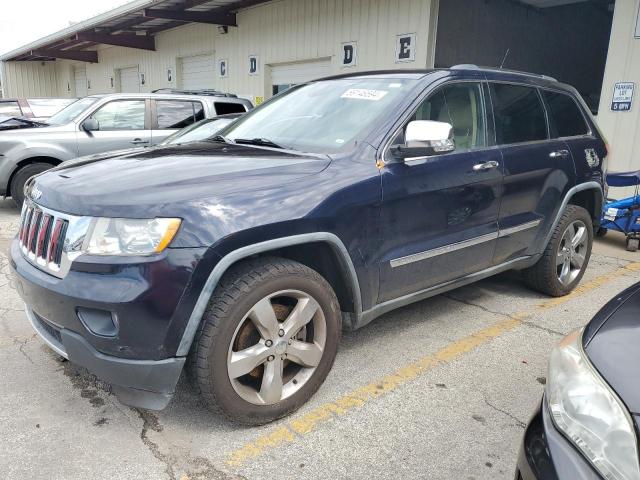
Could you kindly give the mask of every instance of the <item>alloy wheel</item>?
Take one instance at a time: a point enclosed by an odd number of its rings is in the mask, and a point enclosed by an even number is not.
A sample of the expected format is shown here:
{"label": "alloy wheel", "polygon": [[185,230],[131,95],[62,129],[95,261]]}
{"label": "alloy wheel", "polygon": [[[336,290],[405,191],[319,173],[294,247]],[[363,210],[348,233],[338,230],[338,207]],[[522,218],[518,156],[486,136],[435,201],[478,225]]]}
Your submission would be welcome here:
{"label": "alloy wheel", "polygon": [[586,225],[581,220],[576,220],[567,227],[561,238],[556,258],[556,262],[558,279],[562,285],[569,285],[576,279],[582,270],[585,262],[589,238]]}
{"label": "alloy wheel", "polygon": [[326,320],[319,303],[307,293],[296,290],[286,290],[274,293],[260,300],[252,307],[239,324],[235,331],[230,344],[227,359],[227,370],[230,381],[235,391],[244,400],[255,405],[270,405],[278,403],[299,391],[310,379],[321,361],[325,347],[327,331]]}

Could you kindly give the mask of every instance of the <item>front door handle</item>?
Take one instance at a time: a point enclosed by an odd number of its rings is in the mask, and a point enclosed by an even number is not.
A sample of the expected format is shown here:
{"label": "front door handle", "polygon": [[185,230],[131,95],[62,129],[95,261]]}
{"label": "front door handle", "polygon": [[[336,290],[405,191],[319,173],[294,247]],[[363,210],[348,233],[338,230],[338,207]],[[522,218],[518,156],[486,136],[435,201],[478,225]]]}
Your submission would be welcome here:
{"label": "front door handle", "polygon": [[570,151],[562,149],[564,150],[560,150],[552,152],[549,155],[550,158],[564,158],[568,156]]}
{"label": "front door handle", "polygon": [[473,166],[473,171],[479,172],[494,169],[498,167],[499,163],[496,161],[488,161],[488,162],[477,164]]}
{"label": "front door handle", "polygon": [[149,144],[149,141],[147,140],[143,140],[139,138],[136,138],[130,142],[131,144],[136,145]]}

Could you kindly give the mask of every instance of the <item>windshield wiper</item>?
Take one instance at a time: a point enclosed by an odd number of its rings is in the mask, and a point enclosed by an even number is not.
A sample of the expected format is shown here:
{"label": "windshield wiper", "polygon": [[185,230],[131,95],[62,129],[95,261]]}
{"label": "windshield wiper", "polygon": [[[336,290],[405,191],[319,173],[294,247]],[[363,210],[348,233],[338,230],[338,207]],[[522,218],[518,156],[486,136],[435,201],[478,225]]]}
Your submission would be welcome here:
{"label": "windshield wiper", "polygon": [[265,138],[261,138],[245,139],[237,138],[234,143],[241,144],[249,144],[253,145],[264,146],[281,149],[287,148],[278,144],[277,144],[270,140]]}

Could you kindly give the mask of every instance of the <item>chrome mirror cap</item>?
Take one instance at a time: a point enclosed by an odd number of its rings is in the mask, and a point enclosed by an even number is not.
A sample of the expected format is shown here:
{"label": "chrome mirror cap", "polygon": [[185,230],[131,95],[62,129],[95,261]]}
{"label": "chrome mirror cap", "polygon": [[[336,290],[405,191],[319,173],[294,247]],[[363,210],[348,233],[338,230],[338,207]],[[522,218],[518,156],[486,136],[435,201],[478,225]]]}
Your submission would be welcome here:
{"label": "chrome mirror cap", "polygon": [[410,149],[418,148],[421,149],[432,149],[434,154],[452,152],[455,148],[455,143],[452,125],[448,123],[428,120],[416,120],[409,123],[406,128],[405,137],[405,148]]}

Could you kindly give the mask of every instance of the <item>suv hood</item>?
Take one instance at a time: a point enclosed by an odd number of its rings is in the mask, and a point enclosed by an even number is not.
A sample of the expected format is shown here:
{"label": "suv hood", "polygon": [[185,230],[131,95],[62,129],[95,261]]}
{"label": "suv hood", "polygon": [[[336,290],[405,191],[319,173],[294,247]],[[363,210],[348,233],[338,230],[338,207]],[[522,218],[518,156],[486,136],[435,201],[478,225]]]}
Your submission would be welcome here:
{"label": "suv hood", "polygon": [[245,198],[256,198],[259,193],[250,193],[276,188],[321,171],[330,164],[329,157],[251,146],[202,142],[175,146],[167,146],[105,160],[90,160],[55,168],[36,177],[35,185],[40,192],[37,203],[54,210],[77,215],[146,218],[157,216],[170,216],[183,217],[188,204],[197,204],[199,209],[204,205],[219,204],[224,197],[239,193]]}
{"label": "suv hood", "polygon": [[586,328],[583,337],[586,353],[594,366],[627,406],[632,413],[640,415],[640,347],[640,282],[613,298],[596,316]]}
{"label": "suv hood", "polygon": [[20,130],[9,130],[0,132],[0,141],[8,140],[11,141],[18,141],[23,138],[29,138],[32,136],[42,136],[48,134],[56,134],[60,132],[67,132],[73,129],[73,124],[59,125],[50,125],[43,123],[35,122],[40,124],[37,127]]}

